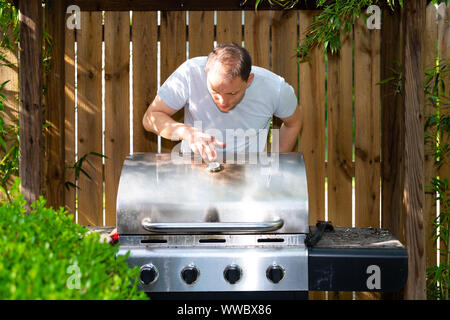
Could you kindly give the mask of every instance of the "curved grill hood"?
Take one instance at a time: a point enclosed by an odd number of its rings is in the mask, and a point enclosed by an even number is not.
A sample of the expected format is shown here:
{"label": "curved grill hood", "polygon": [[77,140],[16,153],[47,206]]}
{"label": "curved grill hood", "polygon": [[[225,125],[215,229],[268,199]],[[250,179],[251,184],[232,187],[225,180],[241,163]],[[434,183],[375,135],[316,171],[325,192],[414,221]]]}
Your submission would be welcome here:
{"label": "curved grill hood", "polygon": [[218,172],[211,172],[198,156],[174,153],[138,153],[127,156],[122,169],[117,198],[117,225],[119,234],[208,233],[308,233],[308,199],[305,165],[302,153],[254,153],[227,155],[219,153],[218,158],[222,170]]}

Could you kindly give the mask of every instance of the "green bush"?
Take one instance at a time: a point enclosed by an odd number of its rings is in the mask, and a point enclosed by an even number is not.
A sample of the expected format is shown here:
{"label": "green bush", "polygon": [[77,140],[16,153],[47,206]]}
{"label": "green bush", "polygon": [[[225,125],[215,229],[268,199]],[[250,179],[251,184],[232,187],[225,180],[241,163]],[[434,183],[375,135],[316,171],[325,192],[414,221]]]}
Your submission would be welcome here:
{"label": "green bush", "polygon": [[3,201],[0,205],[0,299],[146,299],[145,293],[137,290],[138,268],[129,268],[124,256],[116,256],[119,247],[104,242],[102,244],[97,233],[87,233],[88,229],[73,222],[72,215],[68,215],[61,207],[59,211],[45,207],[45,201],[42,197],[31,205],[31,209],[28,215],[25,206],[26,202],[22,194],[18,190],[19,183],[18,178],[11,189],[11,201]]}

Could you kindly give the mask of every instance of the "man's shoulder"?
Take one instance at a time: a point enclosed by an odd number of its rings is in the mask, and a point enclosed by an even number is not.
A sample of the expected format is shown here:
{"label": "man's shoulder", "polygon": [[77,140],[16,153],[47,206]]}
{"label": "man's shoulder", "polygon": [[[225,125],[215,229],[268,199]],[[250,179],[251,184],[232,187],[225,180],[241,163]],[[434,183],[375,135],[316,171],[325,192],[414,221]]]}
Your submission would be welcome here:
{"label": "man's shoulder", "polygon": [[257,78],[262,79],[267,82],[267,81],[277,83],[279,84],[284,81],[284,78],[269,70],[265,68],[257,66],[252,66],[251,72],[255,74],[255,79]]}
{"label": "man's shoulder", "polygon": [[177,70],[173,73],[182,75],[186,77],[191,77],[202,76],[204,72],[204,67],[206,63],[206,58],[208,57],[194,57],[196,58],[191,58],[184,61],[177,69]]}
{"label": "man's shoulder", "polygon": [[194,68],[204,68],[206,64],[207,58],[206,56],[199,56],[197,57],[191,58],[186,60],[184,64],[186,64],[187,67]]}

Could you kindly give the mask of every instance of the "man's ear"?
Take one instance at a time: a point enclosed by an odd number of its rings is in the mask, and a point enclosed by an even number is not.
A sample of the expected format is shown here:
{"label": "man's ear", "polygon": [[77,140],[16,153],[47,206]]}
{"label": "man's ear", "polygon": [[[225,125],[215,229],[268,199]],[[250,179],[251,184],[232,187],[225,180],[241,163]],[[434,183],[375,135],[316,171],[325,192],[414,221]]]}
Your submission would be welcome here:
{"label": "man's ear", "polygon": [[254,78],[254,74],[252,72],[249,76],[248,80],[247,81],[247,86],[248,88],[251,84]]}

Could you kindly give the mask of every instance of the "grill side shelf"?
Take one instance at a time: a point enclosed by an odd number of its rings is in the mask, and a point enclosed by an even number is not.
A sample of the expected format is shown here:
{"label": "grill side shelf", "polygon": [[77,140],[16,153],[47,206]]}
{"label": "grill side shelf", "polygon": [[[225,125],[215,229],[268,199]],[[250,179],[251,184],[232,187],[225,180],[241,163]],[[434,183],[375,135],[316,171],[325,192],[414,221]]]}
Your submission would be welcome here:
{"label": "grill side shelf", "polygon": [[406,282],[408,271],[408,254],[406,249],[388,230],[371,228],[349,228],[335,227],[334,232],[325,232],[315,247],[308,249],[308,266],[309,290],[314,291],[363,291],[386,292],[396,292],[402,289]]}

